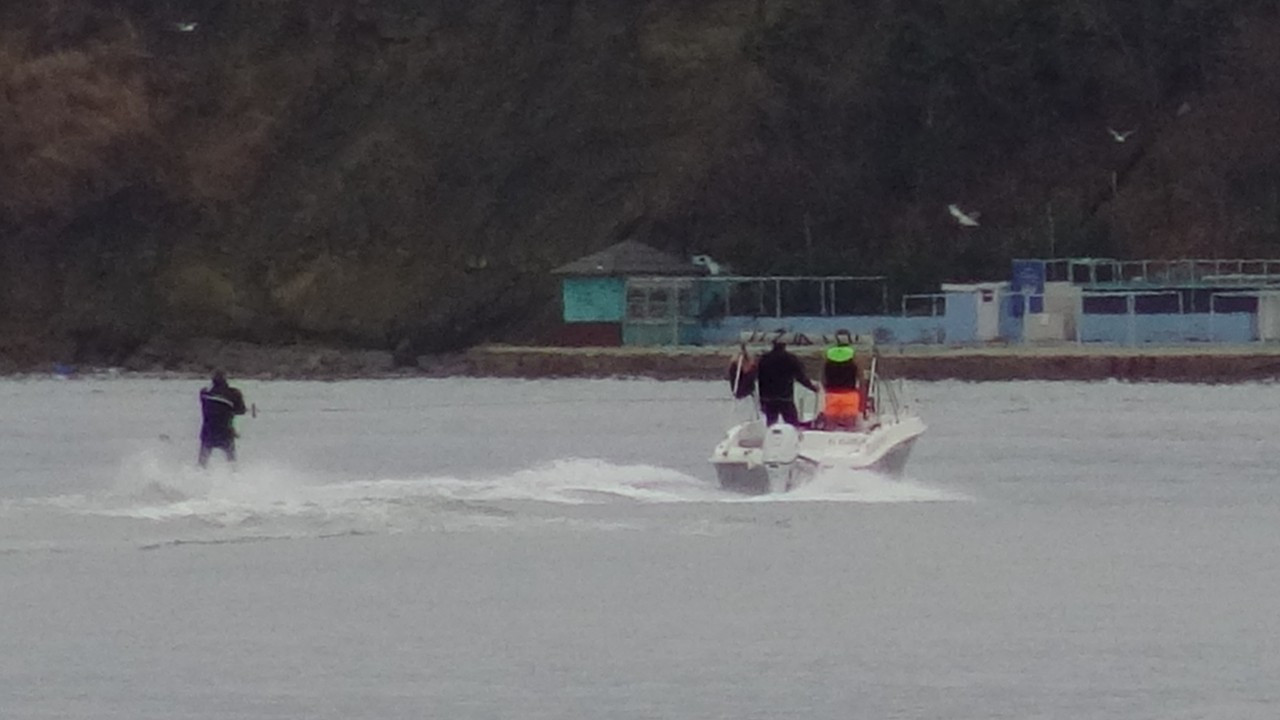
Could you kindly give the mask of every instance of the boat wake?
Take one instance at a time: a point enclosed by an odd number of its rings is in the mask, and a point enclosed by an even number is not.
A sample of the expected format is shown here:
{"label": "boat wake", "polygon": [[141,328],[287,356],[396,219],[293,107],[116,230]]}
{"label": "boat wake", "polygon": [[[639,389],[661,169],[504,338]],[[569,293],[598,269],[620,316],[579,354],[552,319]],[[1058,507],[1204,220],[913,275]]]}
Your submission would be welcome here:
{"label": "boat wake", "polygon": [[129,538],[143,547],[237,543],[265,540],[432,531],[462,531],[578,525],[600,529],[639,527],[640,517],[595,508],[671,504],[723,504],[796,501],[877,503],[945,501],[964,498],[912,482],[886,479],[869,474],[852,478],[821,478],[790,494],[752,497],[720,489],[710,480],[659,466],[617,464],[598,459],[568,458],[529,468],[474,477],[431,475],[409,478],[355,479],[328,478],[261,461],[244,462],[235,470],[220,464],[203,471],[164,453],[144,451],[124,459],[103,492],[21,500],[0,509],[0,514],[22,519],[24,524],[79,543]]}
{"label": "boat wake", "polygon": [[212,526],[248,525],[286,517],[319,522],[361,519],[395,525],[406,517],[428,518],[435,512],[500,517],[519,514],[533,505],[598,505],[612,503],[657,503],[708,502],[722,499],[727,495],[704,480],[672,469],[645,465],[620,465],[597,459],[569,458],[517,471],[470,477],[428,475],[420,477],[344,480],[319,477],[267,462],[244,462],[234,469],[220,463],[205,471],[158,453],[144,452],[125,459],[107,491],[95,494],[68,495],[22,502],[29,511],[38,507],[80,515],[159,521],[193,520]]}
{"label": "boat wake", "polygon": [[788,493],[759,496],[763,499],[776,502],[843,502],[876,504],[881,503],[961,502],[973,501],[971,497],[959,492],[931,486],[910,478],[890,478],[872,471],[858,470],[827,470],[819,473],[808,483]]}

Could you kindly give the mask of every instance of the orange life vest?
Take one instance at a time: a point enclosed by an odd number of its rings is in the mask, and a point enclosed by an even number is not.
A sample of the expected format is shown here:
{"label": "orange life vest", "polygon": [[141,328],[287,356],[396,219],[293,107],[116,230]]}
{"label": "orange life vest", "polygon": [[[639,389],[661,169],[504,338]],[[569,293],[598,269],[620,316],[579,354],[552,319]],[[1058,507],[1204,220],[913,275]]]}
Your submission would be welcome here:
{"label": "orange life vest", "polygon": [[861,393],[855,390],[850,391],[828,391],[825,396],[824,413],[829,420],[851,420],[857,417],[862,411]]}

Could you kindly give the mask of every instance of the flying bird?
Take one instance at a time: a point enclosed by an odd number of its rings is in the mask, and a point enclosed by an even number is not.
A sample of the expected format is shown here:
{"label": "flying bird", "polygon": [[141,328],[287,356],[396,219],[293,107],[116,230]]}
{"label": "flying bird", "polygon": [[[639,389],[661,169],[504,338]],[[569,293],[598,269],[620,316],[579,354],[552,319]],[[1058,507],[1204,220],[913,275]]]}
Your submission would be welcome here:
{"label": "flying bird", "polygon": [[1115,141],[1119,143],[1125,142],[1137,129],[1134,129],[1123,132],[1116,131],[1115,129],[1108,127],[1108,131]]}
{"label": "flying bird", "polygon": [[188,22],[177,22],[173,23],[173,29],[178,32],[187,33],[195,31],[199,23],[187,21]]}
{"label": "flying bird", "polygon": [[975,227],[979,226],[978,219],[981,213],[974,211],[967,213],[963,211],[955,204],[951,204],[946,207],[950,214],[955,218],[959,225],[966,227]]}
{"label": "flying bird", "polygon": [[714,276],[728,273],[728,268],[710,257],[709,255],[696,255],[691,258],[692,264],[696,266],[706,268],[709,274]]}

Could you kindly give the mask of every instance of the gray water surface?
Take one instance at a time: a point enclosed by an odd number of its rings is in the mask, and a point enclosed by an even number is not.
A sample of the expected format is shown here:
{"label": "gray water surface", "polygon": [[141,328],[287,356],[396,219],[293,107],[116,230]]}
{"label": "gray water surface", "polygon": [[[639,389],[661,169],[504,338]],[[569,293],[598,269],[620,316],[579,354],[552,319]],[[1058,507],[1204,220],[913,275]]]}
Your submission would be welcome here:
{"label": "gray water surface", "polygon": [[790,497],[746,498],[719,491],[705,458],[734,413],[720,382],[452,380],[239,383],[259,414],[241,419],[241,466],[194,470],[198,382],[144,379],[0,380],[0,718],[171,718],[388,718],[1280,718],[1280,511],[1275,464],[1280,387],[1060,383],[918,384],[909,388],[929,426],[901,483],[870,476],[833,477]]}

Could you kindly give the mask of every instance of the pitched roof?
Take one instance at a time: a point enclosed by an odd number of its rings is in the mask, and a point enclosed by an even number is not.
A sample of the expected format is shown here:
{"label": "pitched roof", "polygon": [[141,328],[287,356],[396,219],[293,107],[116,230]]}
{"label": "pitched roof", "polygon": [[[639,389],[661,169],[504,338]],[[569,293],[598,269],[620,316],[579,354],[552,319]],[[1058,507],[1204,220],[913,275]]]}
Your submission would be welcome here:
{"label": "pitched roof", "polygon": [[705,268],[699,267],[637,241],[625,240],[602,250],[554,269],[553,274],[588,276],[648,275],[702,275],[706,273]]}

